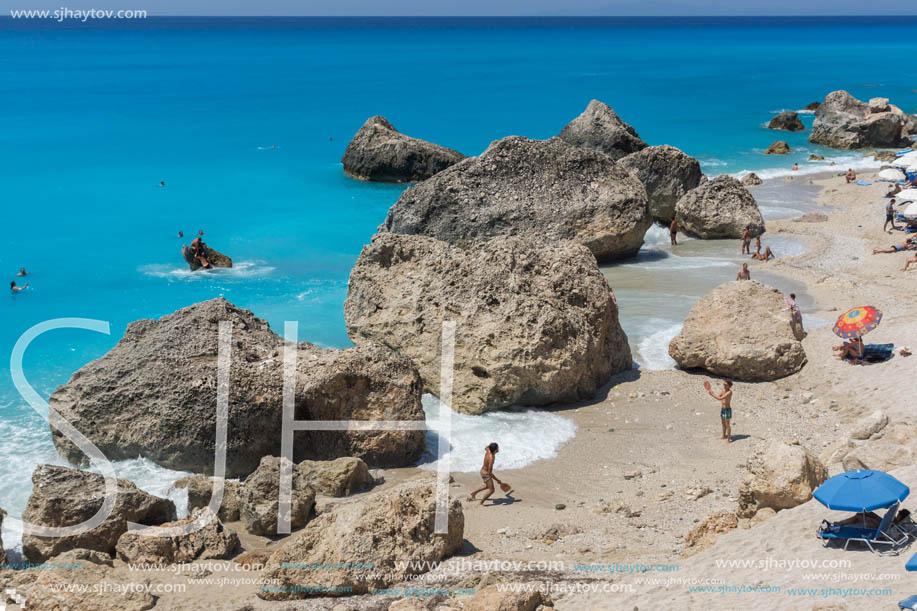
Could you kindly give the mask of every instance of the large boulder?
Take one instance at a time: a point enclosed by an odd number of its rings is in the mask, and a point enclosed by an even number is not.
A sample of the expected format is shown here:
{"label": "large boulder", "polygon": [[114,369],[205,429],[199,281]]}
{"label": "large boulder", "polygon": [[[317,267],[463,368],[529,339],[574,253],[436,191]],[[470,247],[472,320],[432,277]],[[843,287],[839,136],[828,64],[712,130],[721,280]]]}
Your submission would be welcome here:
{"label": "large boulder", "polygon": [[297,469],[304,480],[306,485],[313,489],[315,493],[335,497],[343,497],[366,489],[374,485],[374,480],[365,462],[357,458],[349,457],[344,457],[331,461],[302,461],[297,465]]}
{"label": "large boulder", "polygon": [[626,123],[607,105],[597,100],[591,100],[582,114],[577,117],[565,126],[557,137],[575,146],[598,151],[606,154],[616,160],[649,146],[638,135],[634,128]]}
{"label": "large boulder", "polygon": [[[197,560],[216,559],[230,559],[242,549],[238,535],[223,526],[218,518],[214,517],[207,525],[192,534],[172,537],[152,537],[130,532],[124,534],[117,540],[116,551],[118,558],[125,562],[132,563],[160,564],[185,563]],[[161,526],[165,527],[178,527],[193,521],[206,514],[213,516],[207,508],[195,510],[190,516]]]}
{"label": "large boulder", "polygon": [[732,281],[719,286],[695,304],[687,316],[682,329],[669,344],[669,355],[684,369],[700,368],[720,376],[749,381],[766,381],[778,379],[798,372],[807,361],[801,341],[805,335],[800,321],[787,306],[784,296],[777,290],[755,281]]}
{"label": "large boulder", "polygon": [[784,111],[773,117],[768,124],[767,128],[772,129],[796,132],[797,131],[802,131],[805,129],[804,125],[798,117],[798,113],[791,111]]}
{"label": "large boulder", "polygon": [[[117,479],[118,494],[114,509],[105,521],[96,528],[78,535],[52,538],[23,534],[22,547],[24,556],[31,562],[42,562],[65,551],[80,548],[113,554],[118,540],[128,529],[128,521],[146,525],[159,525],[176,519],[176,509],[171,500],[156,497],[141,490],[128,480]],[[40,463],[32,474],[33,489],[22,517],[24,521],[41,526],[58,527],[77,525],[93,517],[104,503],[105,481],[103,475]]]}
{"label": "large boulder", "polygon": [[910,123],[907,116],[898,109],[887,104],[887,99],[884,105],[877,100],[875,104],[871,105],[858,100],[845,91],[841,90],[829,94],[815,112],[815,121],[808,141],[840,149],[855,149],[867,147],[896,147],[909,146],[913,142],[907,137]]}
{"label": "large boulder", "polygon": [[467,159],[404,192],[389,212],[380,232],[427,235],[464,247],[501,235],[514,235],[540,244],[574,242],[586,245],[601,262],[633,256],[640,249],[644,235],[652,223],[648,210],[646,192],[639,180],[602,153],[571,146],[558,139],[539,141],[513,136],[495,142],[480,156]]}
{"label": "large boulder", "polygon": [[31,611],[145,611],[156,607],[157,600],[146,587],[154,588],[149,578],[137,573],[117,571],[111,558],[101,552],[84,549],[77,549],[61,553],[49,568],[35,572],[39,576],[23,591],[27,602],[22,608]]}
{"label": "large boulder", "polygon": [[351,273],[345,316],[350,337],[358,345],[366,341],[380,342],[413,359],[429,392],[439,395],[442,320],[456,321],[453,409],[471,415],[516,404],[539,405],[590,398],[612,374],[631,368],[632,359],[627,339],[618,322],[618,311],[607,284],[588,249],[578,245],[539,247],[519,238],[498,238],[466,251],[433,238],[380,233],[363,250]]}
{"label": "large boulder", "polygon": [[763,180],[759,176],[753,172],[750,172],[741,179],[741,184],[748,186],[755,186],[763,184]]}
{"label": "large boulder", "polygon": [[[433,478],[426,477],[340,503],[333,512],[323,513],[287,540],[268,560],[262,574],[265,579],[277,579],[277,586],[259,591],[258,596],[267,600],[285,600],[315,596],[336,596],[367,593],[372,589],[385,588],[400,581],[402,573],[406,579],[426,572],[431,565],[459,552],[463,542],[464,518],[460,499],[452,497],[448,505],[447,534],[435,534],[436,486]],[[314,566],[335,566],[335,570],[314,570]],[[305,584],[315,588],[311,591],[294,588]],[[407,562],[413,563],[405,568],[399,565]]]}
{"label": "large boulder", "polygon": [[414,182],[426,179],[463,159],[464,155],[454,150],[422,140],[401,134],[383,116],[373,116],[366,121],[348,145],[342,160],[345,173],[356,179],[380,182]]}
{"label": "large boulder", "polygon": [[[188,497],[188,507],[190,511],[200,508],[208,507],[213,493],[214,481],[209,477],[202,475],[193,475],[181,479],[172,484],[175,489],[187,489]],[[239,520],[239,494],[240,482],[224,480],[224,485],[222,501],[217,515],[222,522],[233,522]]]}
{"label": "large boulder", "polygon": [[739,501],[737,515],[742,518],[752,518],[761,508],[769,508],[777,511],[797,506],[810,500],[814,491],[829,475],[820,460],[796,442],[789,443],[777,440],[769,440],[763,444],[749,460],[739,488]]}
{"label": "large boulder", "polygon": [[746,226],[750,227],[753,237],[762,234],[765,229],[764,221],[754,197],[740,181],[727,175],[723,175],[706,182],[683,196],[677,203],[675,209],[676,218],[682,231],[704,239],[730,238],[735,239],[741,238]]}
{"label": "large boulder", "polygon": [[792,151],[786,141],[775,141],[765,150],[765,154],[772,155],[778,155],[787,154]]}
{"label": "large boulder", "polygon": [[[280,482],[280,469],[283,458],[269,456],[265,456],[256,470],[245,479],[239,492],[241,521],[248,532],[256,535],[271,536],[276,535],[279,512]],[[288,518],[292,529],[301,528],[309,519],[315,501],[315,493],[295,465],[291,465],[292,473],[291,499]]]}
{"label": "large boulder", "polygon": [[648,147],[620,159],[617,164],[634,173],[643,183],[647,193],[650,215],[657,220],[668,224],[675,217],[675,206],[678,200],[689,191],[699,186],[704,176],[698,161],[672,146],[664,145]]}
{"label": "large boulder", "polygon": [[[142,320],[129,324],[123,338],[110,352],[76,372],[68,383],[51,395],[50,405],[92,441],[112,460],[143,456],[173,470],[213,473],[216,423],[218,328],[221,321],[232,322],[232,332],[226,477],[242,477],[256,468],[262,456],[280,454],[282,436],[283,338],[273,333],[267,322],[219,297],[193,305],[157,320]],[[295,396],[295,420],[423,420],[420,378],[409,361],[387,348],[367,343],[349,350],[324,350],[305,342],[298,345]],[[355,456],[380,466],[406,466],[418,458],[425,447],[423,431],[348,432],[302,431],[293,435],[294,459],[331,459],[341,456]],[[84,462],[83,453],[52,426],[53,441],[59,452],[71,462]]]}

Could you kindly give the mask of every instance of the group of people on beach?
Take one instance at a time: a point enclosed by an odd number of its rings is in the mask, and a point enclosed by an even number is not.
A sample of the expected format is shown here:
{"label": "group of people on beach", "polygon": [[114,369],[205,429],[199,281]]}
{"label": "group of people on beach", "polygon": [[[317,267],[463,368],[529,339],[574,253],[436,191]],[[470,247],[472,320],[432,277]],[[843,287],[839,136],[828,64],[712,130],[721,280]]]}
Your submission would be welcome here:
{"label": "group of people on beach", "polygon": [[761,253],[762,244],[760,235],[755,237],[756,243],[756,250],[753,254],[750,249],[751,239],[751,227],[747,225],[744,229],[743,233],[741,255],[750,255],[752,259],[763,261],[767,261],[772,258],[776,258],[770,247],[765,247],[765,251]]}
{"label": "group of people on beach", "polygon": [[[17,285],[17,281],[13,280],[10,285],[12,295],[27,289],[30,283],[26,282],[21,286]],[[21,267],[19,271],[16,275],[18,277],[23,277],[29,274],[24,267]]]}
{"label": "group of people on beach", "polygon": [[[887,248],[880,248],[874,249],[872,254],[879,254],[894,253],[908,251],[917,251],[917,236],[912,236],[899,244],[893,244]],[[895,198],[890,198],[885,207],[885,221],[883,225],[883,231],[890,233],[894,230],[900,229],[900,227],[895,225],[895,218],[897,214],[896,206],[897,202]],[[902,271],[906,272],[911,264],[917,264],[917,254],[906,260]],[[914,179],[917,180],[917,175]]]}

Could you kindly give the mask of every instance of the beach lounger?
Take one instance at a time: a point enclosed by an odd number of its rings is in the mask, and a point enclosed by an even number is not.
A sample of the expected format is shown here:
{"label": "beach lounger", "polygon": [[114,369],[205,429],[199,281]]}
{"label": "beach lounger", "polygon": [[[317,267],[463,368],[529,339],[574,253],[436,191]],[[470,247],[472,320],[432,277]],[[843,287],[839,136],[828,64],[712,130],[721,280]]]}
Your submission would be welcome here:
{"label": "beach lounger", "polygon": [[907,542],[909,538],[906,534],[902,534],[894,528],[893,522],[899,506],[895,504],[887,510],[878,527],[874,529],[856,526],[831,526],[819,529],[817,535],[826,547],[832,540],[843,541],[845,551],[851,541],[857,541],[865,543],[871,551],[878,552],[874,545],[884,545],[889,546],[889,551],[893,551],[895,547]]}
{"label": "beach lounger", "polygon": [[904,610],[917,611],[917,595],[913,595],[903,600],[898,603],[898,608]]}

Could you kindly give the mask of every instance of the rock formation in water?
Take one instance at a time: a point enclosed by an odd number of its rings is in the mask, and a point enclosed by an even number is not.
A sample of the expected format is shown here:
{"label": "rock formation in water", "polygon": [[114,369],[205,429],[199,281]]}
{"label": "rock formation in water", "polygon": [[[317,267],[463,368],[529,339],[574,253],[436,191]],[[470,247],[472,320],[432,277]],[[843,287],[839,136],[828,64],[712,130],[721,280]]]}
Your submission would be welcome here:
{"label": "rock formation in water", "polygon": [[424,180],[465,158],[461,153],[423,140],[407,136],[399,132],[383,116],[373,116],[366,121],[348,145],[342,160],[345,173],[360,180],[380,182],[415,182]]}
{"label": "rock formation in water", "polygon": [[704,176],[698,161],[672,146],[663,145],[648,147],[620,159],[617,164],[633,173],[644,184],[647,194],[650,215],[657,221],[669,224],[675,216],[675,206],[678,200],[689,191],[699,186]]}
{"label": "rock formation in water", "polygon": [[786,141],[775,141],[765,150],[765,154],[772,155],[779,155],[791,153],[791,149]]}
{"label": "rock formation in water", "polygon": [[796,373],[804,366],[807,360],[801,341],[805,335],[800,321],[787,306],[784,296],[778,290],[754,281],[733,281],[720,285],[694,305],[689,313],[679,334],[669,344],[669,354],[683,369],[703,369],[720,376],[744,381],[770,381]]}
{"label": "rock formation in water", "polygon": [[749,225],[753,237],[762,234],[765,229],[764,221],[754,197],[741,182],[729,176],[723,175],[704,183],[681,198],[676,205],[676,218],[683,232],[705,239],[730,238],[737,239],[742,237],[745,227]]}
{"label": "rock formation in water", "polygon": [[616,160],[649,146],[638,135],[634,128],[626,123],[607,105],[597,100],[592,100],[582,114],[565,126],[557,137],[575,146],[602,152]]}
{"label": "rock formation in water", "polygon": [[780,130],[796,132],[797,131],[802,131],[806,128],[799,118],[797,112],[789,111],[785,111],[778,114],[771,119],[767,127],[770,129]]}
{"label": "rock formation in water", "polygon": [[[66,551],[80,548],[114,554],[118,540],[128,530],[127,521],[148,525],[159,525],[176,519],[176,510],[173,501],[151,495],[141,490],[128,480],[117,479],[118,496],[113,511],[101,525],[87,532],[73,536],[50,538],[24,534],[22,540],[23,555],[31,562],[39,563]],[[33,489],[22,517],[25,522],[50,527],[74,526],[90,519],[103,505],[105,489],[104,477],[98,474],[40,463],[32,474]]]}
{"label": "rock formation in water", "polygon": [[[255,470],[263,456],[279,455],[282,441],[283,339],[272,332],[267,322],[219,297],[190,306],[157,320],[131,322],[120,342],[104,356],[78,370],[67,384],[51,395],[50,405],[85,435],[112,460],[145,457],[171,469],[213,474],[217,418],[218,330],[221,321],[232,322],[226,477],[241,477]],[[423,420],[420,377],[407,359],[382,346],[365,342],[355,349],[324,350],[307,343],[298,344],[295,395],[295,420]],[[404,466],[414,463],[425,447],[424,431],[339,432],[335,431],[299,431],[293,437],[295,460],[356,456],[378,466]],[[83,453],[52,426],[53,440],[60,453],[73,463],[83,462]]]}
{"label": "rock formation in water", "polygon": [[646,190],[636,177],[602,153],[572,146],[558,139],[539,141],[513,136],[494,142],[481,156],[469,158],[406,190],[389,212],[379,232],[426,235],[466,248],[494,237],[511,235],[542,244],[576,242],[589,248],[600,262],[621,259],[636,254],[652,221],[647,205]]}
{"label": "rock formation in water", "polygon": [[[436,510],[436,486],[431,478],[420,478],[388,489],[370,493],[359,498],[339,504],[332,512],[324,513],[309,522],[303,530],[292,535],[269,559],[262,574],[264,578],[279,580],[279,587],[259,591],[257,596],[267,600],[287,600],[318,596],[337,596],[368,593],[371,589],[385,588],[399,581],[393,577],[397,573],[419,575],[429,570],[420,565],[434,564],[460,551],[463,543],[464,521],[461,501],[453,496],[448,505],[447,532],[441,535],[434,534]],[[326,592],[295,591],[294,586],[304,584],[331,589]],[[312,563],[341,566],[338,570],[309,570]],[[396,564],[409,561],[417,567],[402,568]]]}
{"label": "rock formation in water", "polygon": [[632,360],[626,337],[619,324],[617,307],[590,251],[579,245],[541,247],[521,238],[496,238],[467,251],[433,238],[382,233],[364,248],[351,273],[345,313],[350,338],[359,345],[367,341],[382,343],[414,360],[428,391],[439,396],[442,320],[456,322],[453,410],[473,414],[514,405],[540,405],[589,399],[612,374],[632,368]]}
{"label": "rock formation in water", "polygon": [[755,186],[763,184],[764,181],[753,172],[750,172],[741,179],[741,184],[748,186]]}
{"label": "rock formation in water", "polygon": [[913,142],[908,136],[912,121],[910,117],[884,99],[875,98],[868,104],[856,99],[844,90],[831,92],[815,112],[815,119],[809,141],[840,149],[855,149],[867,147],[897,147],[910,146]]}

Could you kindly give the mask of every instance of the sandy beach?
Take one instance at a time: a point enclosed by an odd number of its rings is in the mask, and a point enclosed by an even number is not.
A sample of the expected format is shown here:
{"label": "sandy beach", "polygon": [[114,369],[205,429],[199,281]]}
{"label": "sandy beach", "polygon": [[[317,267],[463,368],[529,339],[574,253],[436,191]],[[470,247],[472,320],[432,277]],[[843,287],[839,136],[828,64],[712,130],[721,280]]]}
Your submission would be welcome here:
{"label": "sandy beach", "polygon": [[[843,610],[887,608],[911,593],[904,563],[911,552],[889,555],[824,548],[814,533],[822,518],[839,518],[813,500],[762,521],[742,519],[734,531],[716,536],[712,545],[699,551],[686,545],[685,535],[715,511],[735,511],[746,463],[763,441],[795,441],[817,456],[845,436],[853,422],[881,407],[893,425],[913,424],[907,379],[910,360],[897,355],[885,363],[857,367],[835,360],[830,347],[839,341],[828,326],[810,330],[803,342],[809,361],[799,374],[773,382],[735,383],[732,444],[720,440],[719,404],[708,396],[701,383],[714,377],[695,372],[634,370],[617,376],[596,399],[553,411],[577,423],[576,437],[561,447],[556,457],[515,470],[500,470],[499,457],[494,471],[514,488],[507,496],[498,491],[485,508],[465,498],[481,482],[477,473],[455,473],[450,494],[463,499],[465,549],[452,560],[479,564],[475,566],[441,568],[405,585],[417,587],[483,587],[498,580],[550,588],[550,601],[557,610],[665,608]],[[872,303],[884,311],[883,323],[868,339],[900,346],[917,344],[917,330],[910,298],[911,275],[900,272],[906,253],[871,255],[872,249],[903,241],[903,232],[882,232],[884,182],[860,187],[834,175],[810,179],[822,188],[818,201],[826,211],[768,224],[768,235],[785,234],[805,242],[809,251],[804,255],[750,264],[752,276],[764,270],[801,282],[814,300],[812,315],[830,321],[849,306]],[[397,596],[362,596],[270,603],[256,598],[257,585],[214,586],[215,573],[193,581],[172,573],[146,572],[142,578],[150,583],[189,583],[186,593],[159,597],[156,609],[388,609],[456,609],[468,606],[470,597],[436,596],[424,599],[427,606],[397,606]],[[382,490],[407,480],[431,476],[416,469],[389,469]],[[280,544],[266,538],[247,536],[242,543],[257,559]],[[917,485],[917,468],[907,467],[892,472],[911,487]],[[359,502],[362,494],[350,498],[319,501],[318,513],[336,504]],[[806,571],[801,561],[835,564],[840,560],[850,565]],[[234,569],[223,576],[257,580],[259,572]],[[848,589],[891,588],[891,594],[856,595]],[[690,592],[691,584],[714,584],[724,591]],[[130,580],[126,564],[116,561],[116,574]],[[791,594],[792,588],[815,588],[811,593]],[[214,561],[229,571],[234,562]],[[642,573],[640,567],[666,567]],[[655,578],[670,582],[640,582]]]}

